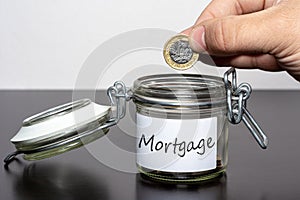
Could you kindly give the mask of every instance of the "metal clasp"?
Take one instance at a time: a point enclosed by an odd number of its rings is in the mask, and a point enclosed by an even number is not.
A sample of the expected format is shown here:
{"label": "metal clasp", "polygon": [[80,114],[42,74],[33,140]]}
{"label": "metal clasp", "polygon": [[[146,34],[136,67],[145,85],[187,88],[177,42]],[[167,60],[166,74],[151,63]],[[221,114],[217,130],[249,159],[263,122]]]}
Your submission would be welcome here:
{"label": "metal clasp", "polygon": [[[242,83],[237,86],[237,77],[235,68],[231,68],[225,72],[224,77],[224,81],[227,94],[227,105],[228,109],[227,116],[229,121],[233,124],[239,124],[242,120],[262,149],[266,149],[268,144],[268,138],[250,113],[246,107],[246,102],[250,95],[252,91],[251,86],[247,83]],[[231,83],[229,79],[230,74],[231,76]]]}
{"label": "metal clasp", "polygon": [[113,86],[109,87],[107,90],[107,94],[109,98],[111,103],[112,109],[115,113],[111,118],[111,120],[115,121],[116,123],[125,116],[126,112],[126,102],[130,100],[132,98],[132,94],[131,90],[126,91],[128,90],[127,89],[124,83],[120,81],[116,81]]}

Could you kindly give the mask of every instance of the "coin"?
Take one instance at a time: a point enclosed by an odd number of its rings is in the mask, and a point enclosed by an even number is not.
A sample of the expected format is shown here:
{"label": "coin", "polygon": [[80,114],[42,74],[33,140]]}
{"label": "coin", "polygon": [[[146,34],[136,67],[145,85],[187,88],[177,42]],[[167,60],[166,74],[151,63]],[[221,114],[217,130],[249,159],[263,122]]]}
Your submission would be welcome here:
{"label": "coin", "polygon": [[194,52],[191,48],[189,44],[188,36],[184,35],[176,35],[166,42],[165,47],[164,45],[163,55],[166,62],[169,66],[175,69],[180,70],[185,70],[191,68],[197,61],[199,57],[199,54]]}

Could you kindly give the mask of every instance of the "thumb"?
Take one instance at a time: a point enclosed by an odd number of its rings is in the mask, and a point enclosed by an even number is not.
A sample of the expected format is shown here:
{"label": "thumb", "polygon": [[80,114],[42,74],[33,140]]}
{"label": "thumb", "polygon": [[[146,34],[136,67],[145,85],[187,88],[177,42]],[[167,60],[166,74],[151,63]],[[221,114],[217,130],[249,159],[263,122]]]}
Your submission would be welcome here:
{"label": "thumb", "polygon": [[272,24],[277,20],[269,20],[273,18],[264,14],[266,13],[253,13],[253,14],[234,16],[229,16],[205,21],[191,29],[190,36],[190,43],[193,50],[200,53],[205,51],[212,55],[224,56],[250,53],[269,53],[274,49],[280,38],[276,38],[279,31],[273,30],[276,24]]}

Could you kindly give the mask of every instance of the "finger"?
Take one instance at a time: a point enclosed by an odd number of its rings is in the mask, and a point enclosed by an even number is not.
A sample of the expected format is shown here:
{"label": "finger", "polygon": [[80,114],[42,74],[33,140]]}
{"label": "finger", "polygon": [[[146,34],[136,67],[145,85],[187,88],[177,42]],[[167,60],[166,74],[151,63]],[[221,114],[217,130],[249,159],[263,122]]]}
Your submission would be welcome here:
{"label": "finger", "polygon": [[[273,20],[274,16],[265,10],[258,13],[238,16],[230,16],[218,19],[208,20],[193,28],[189,36],[191,47],[193,50],[200,53],[206,51],[212,55],[224,56],[242,54],[262,54],[270,52],[279,44],[281,33],[273,34],[276,30],[276,20]],[[264,26],[264,24],[268,24],[268,26]]]}
{"label": "finger", "polygon": [[262,10],[264,9],[264,3],[268,1],[266,0],[259,0],[255,1],[251,0],[240,0],[236,1],[230,0],[213,0],[204,10],[200,16],[198,18],[193,26],[188,28],[181,32],[181,34],[190,35],[190,33],[195,26],[206,20],[232,15],[240,15]]}
{"label": "finger", "polygon": [[282,71],[282,69],[279,65],[274,56],[267,54],[262,54],[258,55],[245,55],[226,57],[213,57],[214,63],[218,66],[232,66],[237,68],[248,69],[259,69],[267,71]]}
{"label": "finger", "polygon": [[204,21],[207,20],[226,16],[233,15],[239,15],[246,14],[263,10],[268,8],[276,4],[278,0],[213,0],[205,9],[199,17],[195,23],[195,25],[199,24]]}

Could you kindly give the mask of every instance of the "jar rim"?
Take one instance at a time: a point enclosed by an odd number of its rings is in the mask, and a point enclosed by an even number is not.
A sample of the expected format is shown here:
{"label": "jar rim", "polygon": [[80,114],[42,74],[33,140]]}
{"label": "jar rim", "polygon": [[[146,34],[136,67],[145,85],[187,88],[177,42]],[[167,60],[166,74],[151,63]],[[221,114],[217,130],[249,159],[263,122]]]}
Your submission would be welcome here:
{"label": "jar rim", "polygon": [[138,78],[134,82],[133,89],[133,98],[136,103],[156,104],[166,106],[172,106],[189,108],[196,107],[200,108],[223,107],[226,105],[226,98],[225,85],[221,77],[207,75],[195,74],[157,74],[153,75],[150,75]]}

